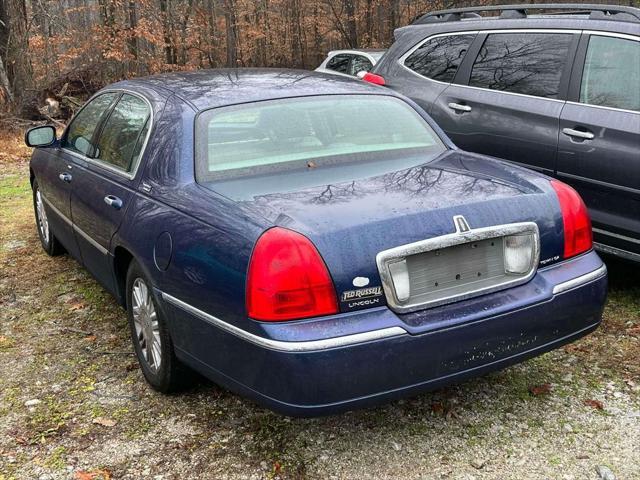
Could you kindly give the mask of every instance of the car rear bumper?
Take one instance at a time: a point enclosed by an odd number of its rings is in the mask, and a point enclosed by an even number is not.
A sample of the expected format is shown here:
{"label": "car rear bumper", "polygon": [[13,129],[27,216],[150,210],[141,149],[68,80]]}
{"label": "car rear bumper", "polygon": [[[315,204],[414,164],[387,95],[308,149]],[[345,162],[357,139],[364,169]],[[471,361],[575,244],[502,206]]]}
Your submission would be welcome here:
{"label": "car rear bumper", "polygon": [[314,321],[265,326],[264,334],[258,335],[213,321],[218,319],[185,304],[165,293],[158,292],[172,325],[172,335],[181,359],[211,379],[274,410],[288,415],[305,416],[328,414],[373,404],[429,390],[516,363],[566,344],[594,330],[600,324],[607,286],[606,268],[594,251],[580,257],[539,271],[529,284],[456,304],[400,316],[385,307]]}

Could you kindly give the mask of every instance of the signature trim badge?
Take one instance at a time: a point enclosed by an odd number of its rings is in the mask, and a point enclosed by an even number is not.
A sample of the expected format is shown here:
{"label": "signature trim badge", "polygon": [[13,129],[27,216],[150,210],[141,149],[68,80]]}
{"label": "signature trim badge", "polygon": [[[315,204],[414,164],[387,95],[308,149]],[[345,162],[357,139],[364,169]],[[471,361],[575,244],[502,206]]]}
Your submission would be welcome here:
{"label": "signature trim badge", "polygon": [[[362,288],[354,290],[343,291],[341,295],[341,302],[346,303],[346,307],[351,310],[356,309],[372,307],[381,305],[383,291],[381,286],[373,286],[375,287]],[[356,277],[353,282],[355,284],[355,280],[362,277]],[[368,285],[369,279],[366,279]]]}
{"label": "signature trim badge", "polygon": [[355,290],[343,291],[341,297],[341,301],[344,302],[350,301],[358,299],[364,299],[381,296],[382,294],[382,286],[374,286],[376,287],[363,288]]}

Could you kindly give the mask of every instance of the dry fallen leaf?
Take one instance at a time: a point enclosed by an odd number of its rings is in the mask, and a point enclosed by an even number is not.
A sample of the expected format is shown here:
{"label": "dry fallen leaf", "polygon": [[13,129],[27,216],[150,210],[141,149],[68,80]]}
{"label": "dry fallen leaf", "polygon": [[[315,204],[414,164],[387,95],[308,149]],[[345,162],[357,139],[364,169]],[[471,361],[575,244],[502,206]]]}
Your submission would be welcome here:
{"label": "dry fallen leaf", "polygon": [[92,334],[85,337],[85,340],[91,342],[95,342],[97,340],[97,336],[93,334]]}
{"label": "dry fallen leaf", "polygon": [[548,382],[544,384],[529,387],[529,393],[534,396],[539,396],[544,394],[548,394],[551,390],[551,386]]}
{"label": "dry fallen leaf", "polygon": [[640,326],[636,327],[628,328],[626,331],[627,334],[635,336],[637,335],[640,336]]}
{"label": "dry fallen leaf", "polygon": [[83,471],[79,471],[75,472],[74,479],[77,480],[111,480],[111,474],[109,470],[95,470],[88,472]]}
{"label": "dry fallen leaf", "polygon": [[85,308],[85,304],[78,302],[76,302],[70,305],[70,310],[73,311],[81,310]]}
{"label": "dry fallen leaf", "polygon": [[588,399],[584,401],[584,405],[592,407],[599,410],[603,410],[604,406],[602,402],[598,400],[590,399]]}
{"label": "dry fallen leaf", "polygon": [[97,417],[93,419],[93,423],[101,425],[107,427],[111,427],[115,426],[117,422],[114,420],[103,417]]}

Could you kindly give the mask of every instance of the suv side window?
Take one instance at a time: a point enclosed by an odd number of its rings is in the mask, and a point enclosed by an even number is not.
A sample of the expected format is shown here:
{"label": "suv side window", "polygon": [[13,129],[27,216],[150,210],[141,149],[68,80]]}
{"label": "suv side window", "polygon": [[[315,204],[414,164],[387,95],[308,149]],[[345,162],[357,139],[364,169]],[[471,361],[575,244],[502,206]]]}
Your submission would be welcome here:
{"label": "suv side window", "polygon": [[350,70],[350,74],[355,76],[362,71],[370,71],[373,67],[372,63],[366,56],[359,55],[354,56],[352,61]]}
{"label": "suv side window", "polygon": [[327,64],[326,68],[338,72],[347,74],[349,63],[352,55],[344,54],[338,54],[331,58],[331,59]]}
{"label": "suv side window", "polygon": [[459,66],[462,62],[469,47],[477,34],[458,34],[431,38],[422,44],[405,59],[404,65],[408,68],[421,75],[430,79],[448,83],[452,82]]}
{"label": "suv side window", "polygon": [[150,116],[150,110],[148,105],[143,99],[125,92],[120,99],[105,123],[96,146],[96,153],[95,158],[126,172],[134,171],[143,144],[146,138],[147,127]]}
{"label": "suv side window", "polygon": [[580,94],[580,102],[593,105],[640,111],[640,42],[626,39],[601,36],[590,36],[583,72]]}
{"label": "suv side window", "polygon": [[69,126],[65,135],[62,141],[62,147],[89,157],[95,148],[92,141],[96,129],[103,116],[112,104],[118,95],[117,93],[106,93],[96,97],[87,104],[75,117]]}
{"label": "suv side window", "polygon": [[473,65],[469,85],[475,87],[511,92],[547,98],[558,98],[561,77],[569,56],[568,52],[573,36],[572,34],[526,33],[498,33],[488,35]]}

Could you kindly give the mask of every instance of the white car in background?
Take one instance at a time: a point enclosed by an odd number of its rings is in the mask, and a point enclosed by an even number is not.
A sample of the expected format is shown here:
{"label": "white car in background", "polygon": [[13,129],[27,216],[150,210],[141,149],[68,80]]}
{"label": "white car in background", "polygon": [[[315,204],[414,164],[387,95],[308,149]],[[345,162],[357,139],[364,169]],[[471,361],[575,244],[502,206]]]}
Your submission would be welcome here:
{"label": "white car in background", "polygon": [[382,57],[386,50],[382,49],[361,49],[359,50],[337,50],[329,52],[327,57],[315,71],[350,77],[355,77],[361,72],[369,72]]}

